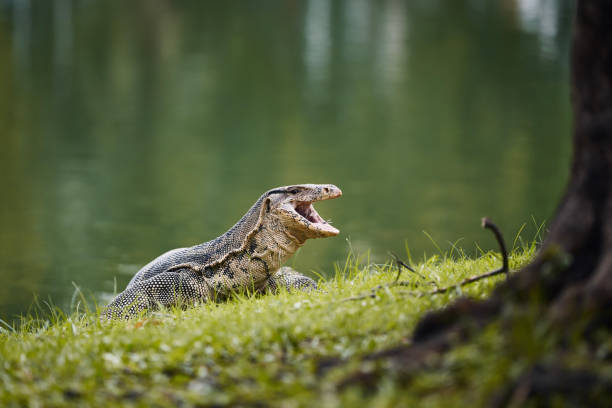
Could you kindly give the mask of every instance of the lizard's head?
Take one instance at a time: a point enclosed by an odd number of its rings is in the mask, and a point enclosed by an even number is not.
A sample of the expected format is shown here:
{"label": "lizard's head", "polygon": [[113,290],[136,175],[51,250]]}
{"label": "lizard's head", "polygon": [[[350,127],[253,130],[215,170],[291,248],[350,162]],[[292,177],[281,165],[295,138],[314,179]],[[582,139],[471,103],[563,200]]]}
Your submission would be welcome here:
{"label": "lizard's head", "polygon": [[276,188],[266,193],[269,207],[268,211],[277,216],[283,226],[288,229],[306,239],[311,238],[315,238],[328,237],[338,235],[339,230],[332,226],[319,215],[312,205],[313,202],[337,198],[342,195],[341,190],[334,185],[328,184],[303,184]]}

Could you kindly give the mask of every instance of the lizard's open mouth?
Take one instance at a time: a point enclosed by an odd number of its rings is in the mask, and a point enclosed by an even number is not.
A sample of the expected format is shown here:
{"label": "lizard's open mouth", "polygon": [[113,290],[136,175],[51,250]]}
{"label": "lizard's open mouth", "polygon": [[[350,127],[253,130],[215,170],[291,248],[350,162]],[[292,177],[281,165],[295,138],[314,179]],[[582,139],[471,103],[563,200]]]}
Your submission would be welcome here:
{"label": "lizard's open mouth", "polygon": [[294,207],[296,212],[309,221],[313,223],[326,223],[324,219],[321,218],[310,202],[296,202]]}
{"label": "lizard's open mouth", "polygon": [[326,235],[332,236],[338,234],[339,230],[332,226],[319,215],[312,205],[312,202],[303,202],[297,201],[293,203],[295,212],[305,219],[310,223],[309,227],[318,230]]}

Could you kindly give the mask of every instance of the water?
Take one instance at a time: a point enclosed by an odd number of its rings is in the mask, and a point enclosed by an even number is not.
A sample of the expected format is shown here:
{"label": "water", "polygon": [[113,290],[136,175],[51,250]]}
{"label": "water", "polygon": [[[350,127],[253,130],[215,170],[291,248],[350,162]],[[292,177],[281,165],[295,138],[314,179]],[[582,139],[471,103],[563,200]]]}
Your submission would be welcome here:
{"label": "water", "polygon": [[0,0],[0,209],[0,318],[8,321],[27,310],[35,295],[68,309],[76,285],[104,302],[116,287],[121,290],[139,267],[168,249],[196,244],[218,236],[236,222],[263,191],[275,186],[308,182],[335,183],[345,191],[342,199],[318,204],[316,209],[342,231],[340,237],[309,242],[291,261],[297,269],[331,275],[333,262],[343,262],[350,248],[359,254],[369,250],[374,261],[386,261],[389,251],[405,254],[407,244],[416,258],[438,252],[423,230],[445,251],[453,241],[473,255],[476,241],[486,250],[496,245],[479,226],[480,217],[487,214],[501,226],[511,244],[522,223],[528,223],[525,238],[533,234],[532,218],[539,222],[551,217],[568,175],[571,118],[568,81],[571,8],[567,1],[361,1],[175,2],[168,1],[107,2],[90,0],[45,2]]}

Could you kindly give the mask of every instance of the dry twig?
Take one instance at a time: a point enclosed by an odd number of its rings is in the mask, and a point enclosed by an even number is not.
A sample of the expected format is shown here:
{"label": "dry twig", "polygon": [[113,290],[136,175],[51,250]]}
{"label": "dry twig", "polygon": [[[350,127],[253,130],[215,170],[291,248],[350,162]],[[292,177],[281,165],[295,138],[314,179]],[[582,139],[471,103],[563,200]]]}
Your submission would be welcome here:
{"label": "dry twig", "polygon": [[503,237],[499,229],[487,216],[482,219],[482,227],[487,228],[492,230],[499,244],[503,262],[502,267],[490,272],[468,278],[454,285],[443,288],[439,288],[429,293],[430,295],[445,293],[454,288],[461,287],[498,274],[505,273],[507,279],[509,276],[509,268],[508,255]]}
{"label": "dry twig", "polygon": [[[492,230],[500,247],[503,263],[501,268],[479,275],[468,278],[456,284],[442,288],[438,288],[429,292],[412,292],[413,295],[418,296],[432,295],[445,293],[453,289],[467,285],[478,281],[487,278],[503,273],[505,273],[507,278],[509,277],[509,268],[508,255],[503,237],[499,229],[487,216],[482,219],[482,227],[487,228]],[[375,298],[379,290],[397,286],[408,286],[415,285],[415,282],[405,281],[398,281],[402,271],[402,267],[414,273],[423,279],[435,285],[435,282],[430,281],[420,274],[414,269],[405,263],[396,255],[391,253],[395,260],[398,266],[398,273],[395,280],[388,284],[382,284],[375,287],[368,293],[343,299],[342,301],[351,301],[360,300],[368,298]]]}

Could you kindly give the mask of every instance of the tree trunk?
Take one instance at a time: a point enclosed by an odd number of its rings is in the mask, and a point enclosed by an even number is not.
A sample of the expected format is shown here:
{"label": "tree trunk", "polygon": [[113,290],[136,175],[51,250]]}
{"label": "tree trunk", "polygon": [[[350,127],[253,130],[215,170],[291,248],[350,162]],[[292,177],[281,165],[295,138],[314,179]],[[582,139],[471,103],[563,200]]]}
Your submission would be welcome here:
{"label": "tree trunk", "polygon": [[[586,339],[598,329],[612,327],[612,0],[577,0],[572,59],[572,99],[574,114],[573,159],[570,179],[542,248],[532,263],[495,289],[491,296],[482,302],[461,298],[444,309],[427,314],[416,326],[412,343],[365,357],[369,360],[388,359],[402,372],[413,375],[423,368],[429,356],[442,354],[458,344],[466,342],[478,331],[474,329],[496,320],[509,321],[508,315],[523,313],[537,300],[537,312],[560,336],[569,331],[573,322],[579,322],[581,334]],[[579,387],[584,395],[589,392],[581,384],[593,377],[592,373],[572,372],[560,367],[537,366],[517,381],[531,381],[532,390],[556,392],[561,391],[574,398]],[[346,380],[347,384],[354,383],[371,384],[373,377],[362,373]],[[511,390],[501,394],[500,405],[507,403],[504,396],[511,395]],[[574,378],[577,388],[567,383],[566,378]],[[541,381],[542,376],[536,373],[545,373],[546,381]],[[608,380],[602,380],[606,385],[611,385]]]}
{"label": "tree trunk", "polygon": [[550,230],[547,241],[548,246],[557,244],[572,257],[568,280],[573,278],[581,281],[573,288],[567,288],[556,302],[556,314],[558,318],[565,314],[564,308],[575,302],[589,309],[594,307],[603,310],[612,299],[612,2],[605,0],[584,0],[578,2],[572,62],[572,98],[574,113],[573,165],[569,185]]}
{"label": "tree trunk", "polygon": [[559,206],[543,246],[535,260],[506,283],[497,288],[489,299],[481,303],[461,299],[444,310],[432,313],[424,317],[415,330],[414,341],[422,341],[449,330],[449,326],[461,327],[463,319],[484,323],[498,315],[502,306],[507,303],[525,301],[536,293],[547,307],[552,321],[564,322],[569,318],[587,314],[592,316],[594,325],[612,324],[612,2],[605,0],[579,0],[577,5],[572,60],[572,98],[574,114],[573,160],[569,184]]}

